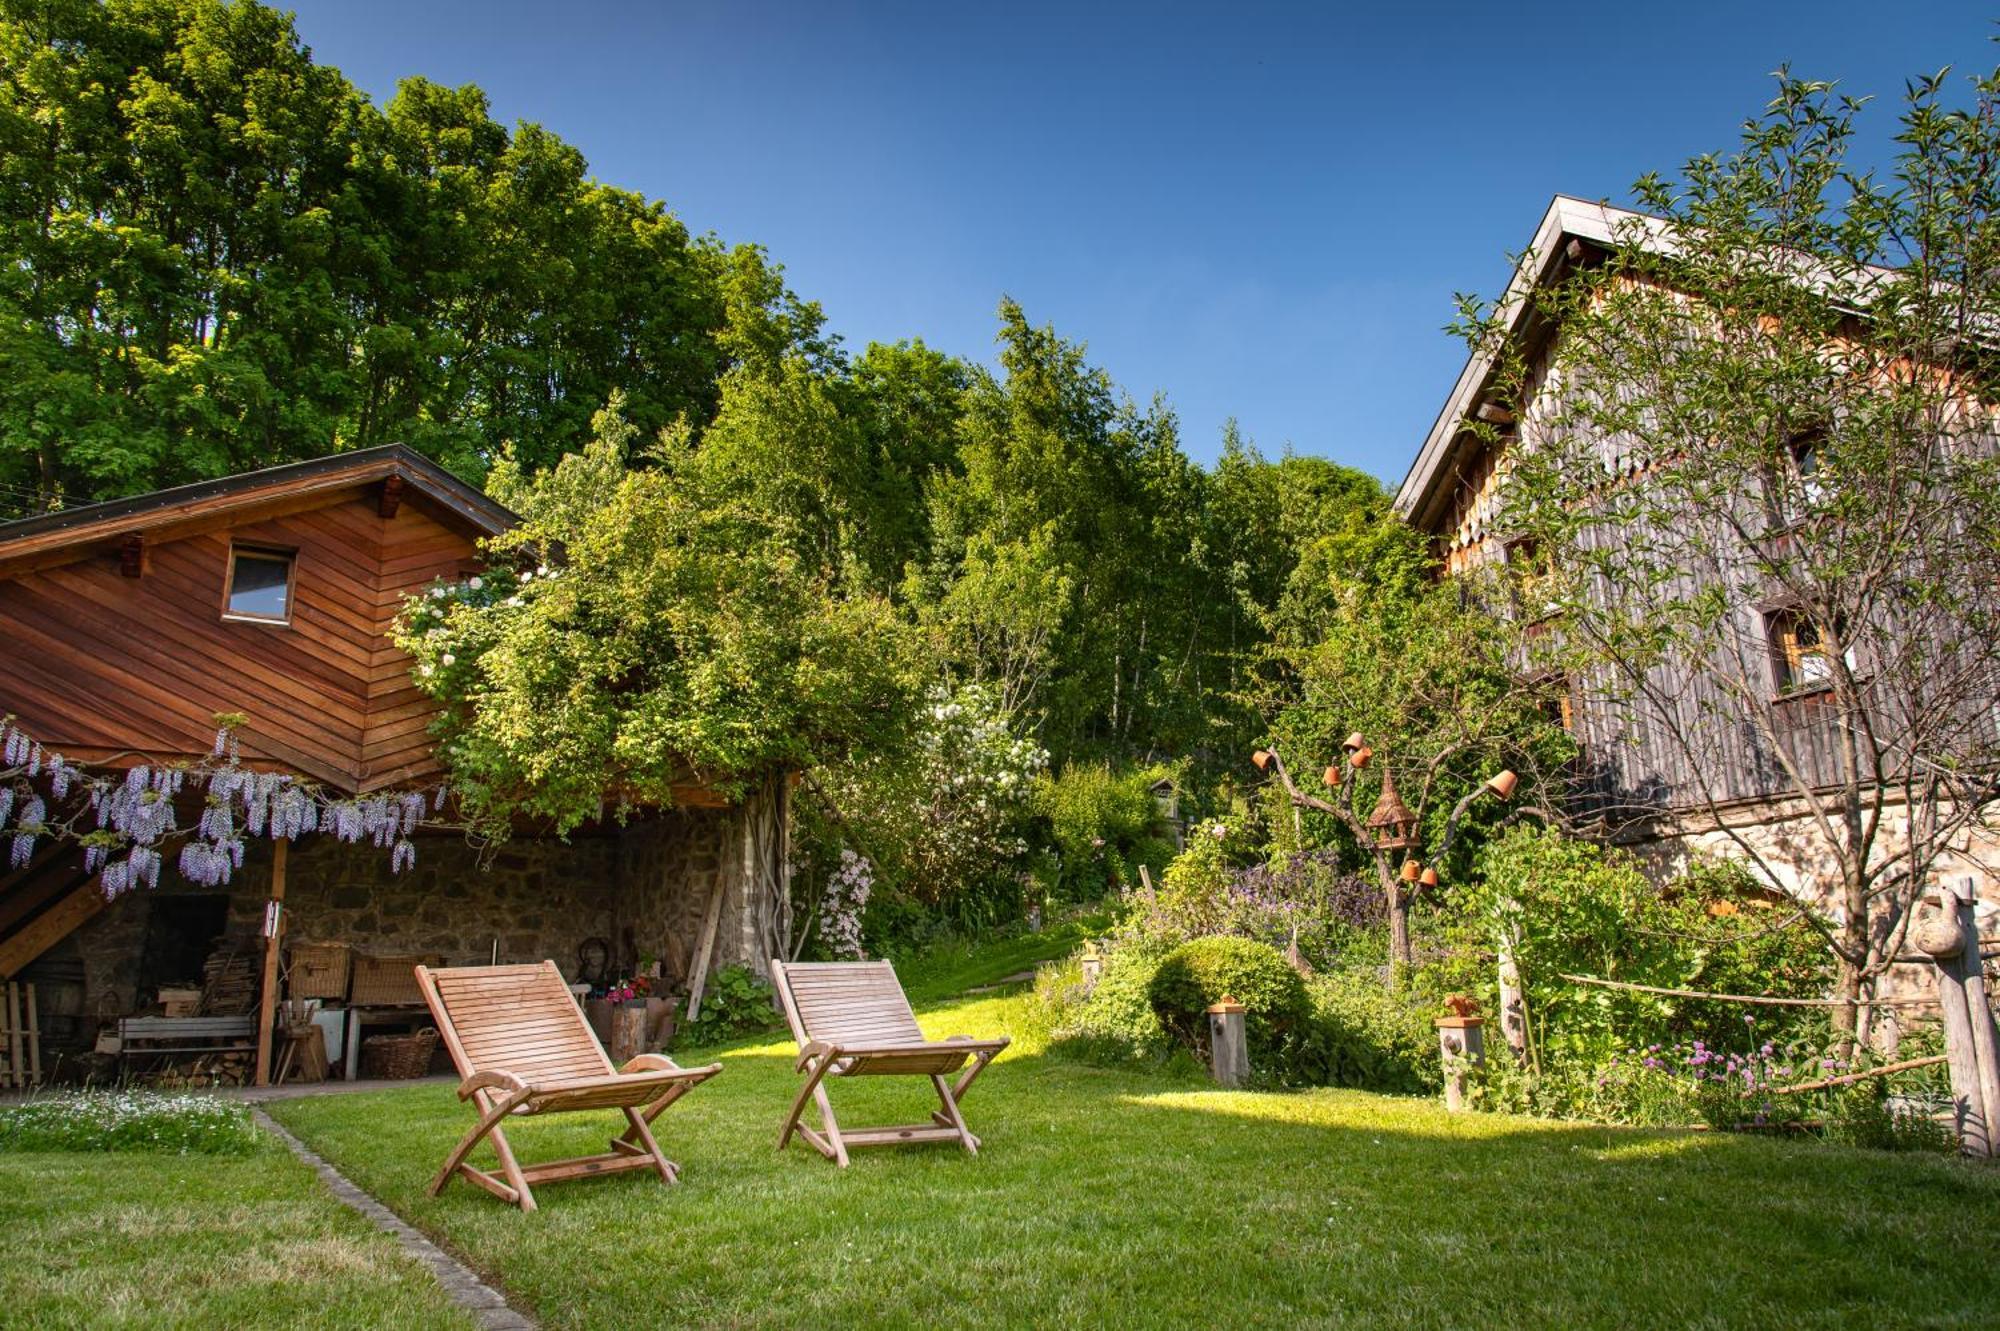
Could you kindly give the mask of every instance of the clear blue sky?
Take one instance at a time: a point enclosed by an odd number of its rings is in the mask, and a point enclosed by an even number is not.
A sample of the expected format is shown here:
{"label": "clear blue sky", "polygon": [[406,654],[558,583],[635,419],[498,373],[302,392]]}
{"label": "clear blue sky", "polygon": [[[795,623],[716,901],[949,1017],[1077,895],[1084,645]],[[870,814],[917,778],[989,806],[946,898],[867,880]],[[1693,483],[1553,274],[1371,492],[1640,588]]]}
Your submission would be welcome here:
{"label": "clear blue sky", "polygon": [[1732,143],[1739,122],[1763,106],[1777,64],[1878,96],[1884,135],[1906,76],[1949,63],[1965,73],[2000,62],[1991,13],[1972,3],[1687,3],[1670,6],[1460,4],[1352,6],[731,3],[527,3],[522,0],[294,0],[302,39],[380,101],[405,74],[484,87],[501,121],[538,121],[582,149],[598,178],[661,198],[693,229],[764,244],[851,346],[910,337],[990,362],[996,302],[1006,292],[1089,351],[1136,398],[1163,392],[1181,416],[1188,451],[1211,459],[1230,415],[1270,454],[1288,444],[1399,480],[1462,363],[1462,347],[1442,332],[1455,290],[1495,291],[1554,192],[1621,199],[1635,176]]}

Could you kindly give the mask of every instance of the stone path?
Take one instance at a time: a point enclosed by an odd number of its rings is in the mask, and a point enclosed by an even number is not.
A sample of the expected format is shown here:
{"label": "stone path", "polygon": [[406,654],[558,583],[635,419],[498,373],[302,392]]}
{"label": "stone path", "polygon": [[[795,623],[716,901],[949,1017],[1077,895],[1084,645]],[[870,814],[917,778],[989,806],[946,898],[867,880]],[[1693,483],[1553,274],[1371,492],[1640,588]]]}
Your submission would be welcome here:
{"label": "stone path", "polygon": [[[251,1111],[260,1127],[284,1143],[293,1154],[314,1169],[336,1197],[394,1238],[404,1252],[430,1267],[449,1298],[464,1309],[484,1331],[535,1331],[537,1323],[508,1305],[500,1293],[482,1281],[479,1276],[352,1182],[254,1104]],[[309,1091],[303,1088],[265,1088],[264,1098],[292,1098],[269,1093],[275,1090]]]}

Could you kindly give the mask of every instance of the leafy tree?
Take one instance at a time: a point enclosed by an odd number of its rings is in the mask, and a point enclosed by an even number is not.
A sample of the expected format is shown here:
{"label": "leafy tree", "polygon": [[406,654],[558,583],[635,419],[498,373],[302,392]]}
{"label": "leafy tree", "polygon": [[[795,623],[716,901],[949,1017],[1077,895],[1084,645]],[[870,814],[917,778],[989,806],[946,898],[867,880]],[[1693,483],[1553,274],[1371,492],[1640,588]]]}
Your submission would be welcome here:
{"label": "leafy tree", "polygon": [[589,439],[591,416],[615,389],[645,435],[685,418],[697,434],[717,411],[723,376],[742,367],[766,375],[791,355],[823,368],[836,360],[818,308],[787,291],[780,270],[760,249],[694,236],[657,201],[591,181],[582,154],[542,127],[495,124],[483,92],[408,79],[382,109],[302,47],[289,16],[249,0],[0,0],[0,347],[10,371],[0,390],[0,487],[35,509],[225,474],[349,447],[402,439],[475,478],[508,443],[529,467],[546,466]]}
{"label": "leafy tree", "polygon": [[[1493,804],[1467,805],[1486,779],[1508,769],[1523,780],[1517,798],[1549,815],[1561,808],[1573,744],[1554,708],[1551,682],[1523,677],[1521,635],[1512,623],[1483,609],[1461,586],[1436,580],[1417,533],[1388,517],[1371,527],[1348,531],[1300,568],[1288,593],[1318,605],[1314,637],[1283,642],[1276,648],[1298,690],[1272,718],[1275,750],[1303,766],[1326,766],[1339,780],[1325,799],[1298,791],[1281,757],[1272,766],[1296,807],[1313,812],[1312,838],[1341,845],[1372,872],[1389,910],[1391,959],[1402,969],[1415,961],[1408,916],[1422,886],[1403,875],[1426,861],[1444,879],[1463,874],[1478,836],[1447,846],[1447,831],[1469,813],[1467,828],[1489,828],[1501,816]],[[1389,785],[1414,824],[1410,846],[1382,847],[1396,829],[1369,825],[1376,808],[1388,806]],[[1356,732],[1372,752],[1351,763],[1343,738]]]}
{"label": "leafy tree", "polygon": [[[1848,164],[1860,102],[1781,73],[1777,96],[1732,154],[1694,159],[1676,180],[1646,177],[1636,193],[1655,215],[1624,225],[1612,253],[1536,296],[1538,316],[1561,331],[1544,366],[1481,305],[1468,303],[1466,331],[1502,356],[1503,382],[1521,411],[1504,522],[1535,549],[1532,592],[1558,625],[1540,647],[1614,733],[1599,749],[1619,797],[1670,816],[1669,829],[1725,837],[1766,879],[1831,912],[1841,1031],[1866,1037],[1872,989],[1902,951],[1921,893],[2000,798],[1993,706],[2000,669],[2000,483],[1990,426],[1996,393],[1991,331],[2000,315],[2000,74],[1975,80],[1969,106],[1950,106],[1944,74],[1915,81],[1903,114],[1894,170],[1877,179]],[[1748,795],[1778,799],[1790,813],[1783,858],[1727,811]]]}
{"label": "leafy tree", "polygon": [[662,436],[646,469],[626,465],[633,432],[612,404],[598,419],[597,440],[532,480],[511,464],[496,470],[495,492],[524,516],[521,526],[490,543],[496,567],[477,581],[438,587],[410,603],[397,639],[416,658],[419,683],[446,705],[436,729],[456,787],[472,811],[495,821],[517,812],[548,818],[560,832],[626,801],[669,804],[693,781],[730,791],[776,766],[803,768],[858,747],[890,748],[908,717],[917,683],[907,632],[879,598],[832,596],[815,568],[800,559],[789,521],[705,483],[684,430]]}

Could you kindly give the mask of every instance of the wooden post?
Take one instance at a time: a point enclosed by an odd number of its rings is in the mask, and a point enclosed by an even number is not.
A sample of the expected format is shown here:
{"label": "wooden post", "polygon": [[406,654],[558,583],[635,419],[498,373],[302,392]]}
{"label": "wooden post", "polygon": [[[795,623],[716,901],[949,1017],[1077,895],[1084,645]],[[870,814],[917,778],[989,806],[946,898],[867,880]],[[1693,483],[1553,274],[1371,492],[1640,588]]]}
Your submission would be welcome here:
{"label": "wooden post", "polygon": [[646,1050],[647,1010],[643,1004],[620,1003],[611,1009],[610,1018],[611,1038],[609,1042],[609,1055],[614,1066],[621,1066]]}
{"label": "wooden post", "polygon": [[1226,995],[1223,999],[1207,1008],[1212,1074],[1215,1081],[1226,1087],[1241,1086],[1249,1077],[1246,1030],[1246,1007]]}
{"label": "wooden post", "polygon": [[1960,931],[1966,943],[1957,958],[1988,1129],[1988,1154],[2000,1154],[2000,1034],[1996,1029],[1984,979],[1975,913],[1976,889],[1973,879],[1964,877],[1956,882],[1953,894]]}
{"label": "wooden post", "polygon": [[1483,1017],[1451,1015],[1435,1019],[1434,1024],[1439,1029],[1441,1057],[1443,1061],[1445,1100],[1448,1112],[1462,1112],[1467,1106],[1471,1074],[1483,1066]]}
{"label": "wooden post", "polygon": [[284,923],[283,910],[289,840],[281,837],[274,839],[271,872],[271,894],[266,917],[266,949],[263,966],[255,1067],[255,1085],[261,1087],[270,1085],[273,1033],[278,995],[280,953]]}
{"label": "wooden post", "polygon": [[24,1071],[21,1032],[19,985],[9,980],[5,987],[5,1032],[7,1060],[4,1075],[0,1077],[0,1086],[15,1088],[22,1085]]}
{"label": "wooden post", "polygon": [[29,983],[24,986],[25,1006],[25,1033],[28,1055],[28,1087],[38,1087],[41,1083],[41,1072],[39,1022],[35,984]]}
{"label": "wooden post", "polygon": [[[1990,1024],[1990,1015],[1969,1010],[1965,958],[1976,975],[1979,965],[1977,937],[1963,922],[1970,910],[1961,913],[1956,888],[1942,888],[1934,902],[1938,910],[1917,929],[1917,946],[1934,959],[1955,1119],[1962,1154],[1984,1158],[1994,1153],[1992,1129],[1978,1060],[1975,1015]],[[1979,989],[1983,1006],[1983,983]]]}
{"label": "wooden post", "polygon": [[1518,1065],[1525,1066],[1527,1062],[1527,1036],[1526,1011],[1515,954],[1515,930],[1512,924],[1503,923],[1499,934],[1498,957],[1498,981],[1500,1020],[1503,1038]]}

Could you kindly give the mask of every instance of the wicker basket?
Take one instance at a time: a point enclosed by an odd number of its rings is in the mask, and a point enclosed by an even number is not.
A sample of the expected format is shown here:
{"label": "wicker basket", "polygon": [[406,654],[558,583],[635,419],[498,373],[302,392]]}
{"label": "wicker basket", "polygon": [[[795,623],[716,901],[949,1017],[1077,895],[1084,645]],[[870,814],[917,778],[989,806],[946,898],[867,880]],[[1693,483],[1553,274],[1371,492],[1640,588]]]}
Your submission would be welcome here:
{"label": "wicker basket", "polygon": [[379,1035],[367,1037],[362,1045],[362,1059],[365,1075],[377,1079],[412,1079],[426,1075],[439,1038],[436,1028],[427,1027],[414,1033],[403,1035]]}
{"label": "wicker basket", "polygon": [[299,943],[292,947],[287,989],[291,997],[342,1000],[347,997],[353,952],[347,943]]}
{"label": "wicker basket", "polygon": [[434,955],[371,956],[357,953],[353,959],[353,974],[349,1000],[353,1006],[378,1006],[421,1005],[425,1000],[415,980],[414,967],[418,964],[436,965],[440,959]]}

